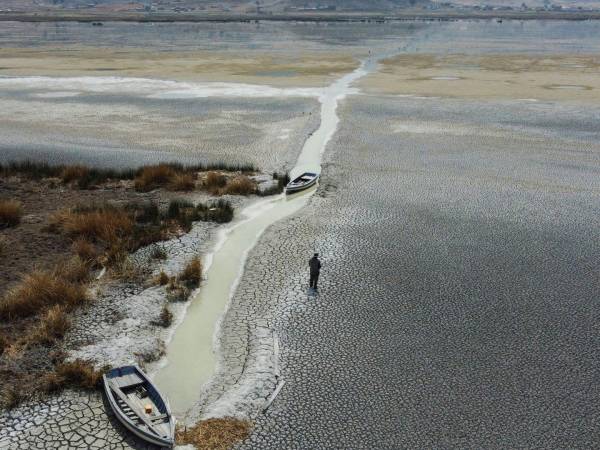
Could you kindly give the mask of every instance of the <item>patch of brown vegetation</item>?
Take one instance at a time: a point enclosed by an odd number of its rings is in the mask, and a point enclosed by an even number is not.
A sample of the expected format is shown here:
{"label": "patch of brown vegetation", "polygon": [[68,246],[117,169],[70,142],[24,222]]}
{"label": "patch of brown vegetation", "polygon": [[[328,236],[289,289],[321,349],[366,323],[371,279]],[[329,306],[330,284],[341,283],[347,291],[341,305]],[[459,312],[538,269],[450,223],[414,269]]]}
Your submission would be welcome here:
{"label": "patch of brown vegetation", "polygon": [[45,315],[41,319],[38,325],[31,333],[27,335],[27,340],[26,345],[42,345],[49,346],[53,344],[64,336],[70,327],[70,322],[65,308],[60,305],[55,305],[47,311]]}
{"label": "patch of brown vegetation", "polygon": [[134,221],[125,210],[114,207],[108,206],[104,206],[99,208],[93,208],[89,210],[66,210],[54,215],[51,219],[51,225],[61,229],[74,238],[85,238],[93,242],[114,243],[131,234],[134,226]]}
{"label": "patch of brown vegetation", "polygon": [[182,174],[176,174],[171,181],[168,188],[173,191],[185,191],[187,192],[195,190],[195,180],[193,175],[188,173]]}
{"label": "patch of brown vegetation", "polygon": [[241,175],[236,177],[228,183],[224,189],[223,193],[231,195],[248,195],[256,193],[256,184],[245,175]]}
{"label": "patch of brown vegetation", "polygon": [[56,374],[63,379],[68,386],[77,387],[84,389],[95,389],[99,387],[102,380],[102,375],[106,372],[107,368],[103,368],[102,370],[96,370],[90,362],[81,360],[78,359],[72,362],[67,362],[60,364],[56,367]]}
{"label": "patch of brown vegetation", "polygon": [[203,184],[206,189],[210,191],[215,191],[226,186],[227,182],[227,178],[224,174],[213,171],[207,173]]}
{"label": "patch of brown vegetation", "polygon": [[91,170],[88,167],[79,165],[74,165],[72,166],[68,166],[64,167],[64,168],[60,174],[60,177],[63,183],[68,183],[79,180],[88,176]]}
{"label": "patch of brown vegetation", "polygon": [[61,305],[69,311],[86,302],[88,298],[85,286],[81,284],[64,278],[55,271],[35,271],[23,276],[20,283],[11,289],[0,301],[0,318],[9,321],[36,315],[56,305]]}
{"label": "patch of brown vegetation", "polygon": [[157,277],[156,280],[156,284],[161,285],[159,286],[164,286],[168,284],[170,280],[169,276],[163,271],[161,271]]}
{"label": "patch of brown vegetation", "polygon": [[157,188],[166,186],[171,183],[177,174],[174,168],[168,164],[158,164],[160,165],[143,167],[139,172],[134,181],[134,186],[137,191],[146,192]]}
{"label": "patch of brown vegetation", "polygon": [[7,227],[12,227],[18,225],[20,222],[22,214],[22,207],[20,202],[13,200],[0,200],[0,228]]}
{"label": "patch of brown vegetation", "polygon": [[178,445],[192,445],[199,450],[225,450],[229,449],[237,443],[241,442],[249,436],[253,425],[249,422],[229,417],[224,418],[215,418],[202,421],[192,427],[178,427],[176,431],[176,441]]}
{"label": "patch of brown vegetation", "polygon": [[[103,265],[113,277],[138,283],[148,281],[149,273],[129,258],[130,253],[143,246],[178,235],[189,228],[194,221],[226,222],[233,218],[233,209],[228,202],[222,201],[198,205],[157,192],[141,193],[133,189],[136,176],[156,181],[166,169],[160,168],[152,174],[152,170],[116,171],[75,166],[55,166],[27,162],[0,166],[0,196],[8,196],[32,214],[17,227],[2,230],[0,236],[0,293],[0,391],[0,406],[13,406],[37,393],[54,392],[69,386],[91,387],[98,381],[92,366],[84,362],[66,363],[59,344],[69,329],[73,310],[88,301],[87,284],[92,276],[91,270]],[[158,282],[165,286],[171,301],[187,301],[192,288],[201,283],[202,265],[198,259],[191,261],[179,277],[159,276]],[[195,188],[199,172],[207,172],[207,167],[188,168],[169,164],[166,174],[176,173],[163,188],[187,190]],[[156,320],[159,325],[168,327],[173,318],[166,305]],[[153,259],[163,259],[167,254],[157,245],[151,253]],[[251,173],[252,167],[235,167],[235,174]],[[210,167],[212,171],[229,170],[226,165]],[[166,209],[159,200],[172,200]]]}
{"label": "patch of brown vegetation", "polygon": [[162,309],[158,319],[153,322],[154,325],[160,326],[166,328],[172,325],[173,315],[166,305]]}
{"label": "patch of brown vegetation", "polygon": [[72,250],[81,260],[86,261],[90,263],[96,261],[99,255],[96,246],[84,237],[80,237],[73,242],[72,246]]}
{"label": "patch of brown vegetation", "polygon": [[202,279],[202,274],[203,268],[201,260],[197,257],[195,257],[191,260],[190,260],[184,269],[178,277],[179,281],[183,282],[185,284],[190,287],[195,287],[199,286]]}

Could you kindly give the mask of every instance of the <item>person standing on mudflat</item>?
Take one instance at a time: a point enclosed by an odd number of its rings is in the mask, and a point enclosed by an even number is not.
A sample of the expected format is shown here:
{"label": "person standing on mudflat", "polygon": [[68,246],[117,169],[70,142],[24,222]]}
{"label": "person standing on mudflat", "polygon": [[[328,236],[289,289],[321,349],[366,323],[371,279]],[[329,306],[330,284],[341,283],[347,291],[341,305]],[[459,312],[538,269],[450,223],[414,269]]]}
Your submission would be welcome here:
{"label": "person standing on mudflat", "polygon": [[318,253],[315,253],[313,257],[309,260],[310,276],[310,287],[317,291],[317,285],[321,267],[321,263],[318,257]]}

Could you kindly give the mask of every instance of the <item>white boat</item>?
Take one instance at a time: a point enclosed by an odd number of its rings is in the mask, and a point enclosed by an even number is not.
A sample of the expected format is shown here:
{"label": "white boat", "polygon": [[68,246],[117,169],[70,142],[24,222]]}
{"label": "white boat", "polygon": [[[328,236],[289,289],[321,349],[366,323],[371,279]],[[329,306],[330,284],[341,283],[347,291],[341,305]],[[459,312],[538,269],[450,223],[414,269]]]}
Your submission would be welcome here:
{"label": "white boat", "polygon": [[289,194],[301,191],[315,185],[319,177],[318,173],[306,172],[304,173],[288,183],[285,189],[286,194]]}
{"label": "white boat", "polygon": [[162,396],[154,385],[139,367],[132,365],[112,369],[103,376],[104,388],[110,405],[117,417],[127,429],[143,440],[158,446],[172,448],[174,444],[175,428],[175,420],[171,413],[167,399]]}

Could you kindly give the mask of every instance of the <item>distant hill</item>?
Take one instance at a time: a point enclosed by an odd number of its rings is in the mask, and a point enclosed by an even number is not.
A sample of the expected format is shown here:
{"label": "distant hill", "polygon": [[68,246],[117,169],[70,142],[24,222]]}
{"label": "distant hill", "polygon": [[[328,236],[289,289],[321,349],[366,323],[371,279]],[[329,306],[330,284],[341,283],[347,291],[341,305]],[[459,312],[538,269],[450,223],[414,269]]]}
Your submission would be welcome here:
{"label": "distant hill", "polygon": [[350,11],[373,11],[390,10],[431,3],[431,0],[257,0],[223,0],[219,1],[211,0],[0,0],[0,10],[25,11],[56,9],[89,9],[109,11],[141,11],[145,10],[160,11],[178,10],[183,12],[192,11],[213,11],[252,12],[259,10],[265,12],[278,12],[287,10],[306,11],[325,11],[329,10]]}
{"label": "distant hill", "polygon": [[194,12],[228,12],[241,13],[299,11],[391,11],[396,9],[415,8],[421,8],[437,4],[450,4],[481,8],[485,5],[498,7],[505,6],[519,8],[524,4],[531,8],[535,8],[544,6],[561,5],[566,8],[600,8],[600,0],[219,0],[35,0],[0,0],[0,11],[30,11],[71,9],[107,12],[135,11]]}

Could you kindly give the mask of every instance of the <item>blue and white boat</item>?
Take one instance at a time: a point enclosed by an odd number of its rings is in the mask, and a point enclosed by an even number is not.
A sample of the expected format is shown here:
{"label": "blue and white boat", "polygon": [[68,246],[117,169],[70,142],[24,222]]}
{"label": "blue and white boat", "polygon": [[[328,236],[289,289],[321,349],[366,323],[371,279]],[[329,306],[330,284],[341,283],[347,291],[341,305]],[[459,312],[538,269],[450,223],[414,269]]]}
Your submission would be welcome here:
{"label": "blue and white boat", "polygon": [[103,376],[104,388],[110,405],[117,417],[127,429],[143,440],[158,446],[170,448],[174,447],[175,431],[175,420],[171,413],[168,400],[162,396],[144,372],[136,364],[112,369]]}
{"label": "blue and white boat", "polygon": [[309,172],[304,172],[304,173],[288,183],[285,189],[286,194],[290,194],[301,191],[307,189],[316,184],[320,174]]}

